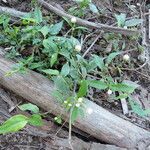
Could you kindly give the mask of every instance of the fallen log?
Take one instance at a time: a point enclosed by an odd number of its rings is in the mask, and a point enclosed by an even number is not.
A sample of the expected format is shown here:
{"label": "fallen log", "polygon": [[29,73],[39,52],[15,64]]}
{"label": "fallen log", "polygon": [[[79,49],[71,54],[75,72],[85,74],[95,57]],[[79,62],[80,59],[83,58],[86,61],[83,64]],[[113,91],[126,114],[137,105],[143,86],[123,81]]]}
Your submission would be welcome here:
{"label": "fallen log", "polygon": [[[147,131],[127,121],[122,119],[106,110],[94,103],[88,100],[86,100],[86,109],[90,108],[94,111],[93,112],[92,114],[88,114],[83,118],[78,118],[74,125],[76,128],[80,129],[85,132],[104,142],[116,145],[120,147],[129,148],[133,150],[134,148],[139,146],[138,143],[142,142],[144,148],[143,149],[149,144],[150,144],[150,132]],[[53,115],[63,114],[63,119],[67,118],[68,116],[66,112],[65,111],[55,99],[52,95],[52,94],[55,89],[52,82],[42,75],[37,73],[33,71],[28,70],[28,73],[24,74],[20,74],[18,73],[11,75],[13,76],[6,77],[5,74],[10,71],[14,62],[10,61],[6,59],[1,55],[0,58],[0,84],[26,99],[27,100],[31,102],[48,111],[52,110],[51,111]]]}
{"label": "fallen log", "polygon": [[[65,130],[61,129],[61,131],[60,131],[60,127],[55,124],[51,121],[48,121],[44,120],[44,126],[39,127],[28,125],[25,127],[23,131],[26,132],[27,137],[28,135],[45,138],[46,144],[47,149],[60,149],[60,146],[63,150],[67,150],[71,148],[70,147],[69,142],[67,138],[68,132]],[[78,150],[84,150],[82,149],[91,150],[127,150],[126,148],[122,148],[112,145],[102,144],[94,142],[86,142],[79,138],[75,136],[72,136],[72,146]],[[7,105],[10,102],[12,97],[7,93],[0,87],[0,123],[2,123],[11,116],[7,108]],[[2,142],[1,139],[4,139],[4,138],[9,135],[0,135],[0,143]],[[8,139],[6,137],[5,142],[8,143],[9,143]],[[5,103],[8,98],[7,104],[6,103]],[[16,141],[14,141],[14,144],[16,144]],[[28,117],[28,115],[30,114],[26,113]],[[13,137],[15,138],[15,134]],[[55,134],[58,133],[57,135]],[[58,132],[59,130],[60,132]],[[3,141],[4,144],[4,140]]]}

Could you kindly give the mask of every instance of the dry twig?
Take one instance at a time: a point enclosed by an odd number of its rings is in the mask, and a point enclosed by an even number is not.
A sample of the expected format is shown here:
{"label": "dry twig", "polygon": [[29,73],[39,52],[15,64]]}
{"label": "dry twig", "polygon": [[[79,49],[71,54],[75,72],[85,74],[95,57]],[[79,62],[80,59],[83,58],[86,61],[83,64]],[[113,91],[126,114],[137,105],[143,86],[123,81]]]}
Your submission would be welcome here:
{"label": "dry twig", "polygon": [[[125,35],[132,35],[139,34],[140,32],[136,30],[131,30],[118,27],[115,27],[103,24],[98,23],[94,23],[89,21],[84,20],[80,18],[76,17],[77,21],[77,24],[83,26],[94,29],[98,29],[110,32],[119,33]],[[63,11],[44,1],[45,0],[37,0],[39,4],[43,6],[46,9],[58,15],[59,16],[64,17],[68,19],[70,19],[74,17],[74,16],[71,15],[66,13],[66,12]]]}

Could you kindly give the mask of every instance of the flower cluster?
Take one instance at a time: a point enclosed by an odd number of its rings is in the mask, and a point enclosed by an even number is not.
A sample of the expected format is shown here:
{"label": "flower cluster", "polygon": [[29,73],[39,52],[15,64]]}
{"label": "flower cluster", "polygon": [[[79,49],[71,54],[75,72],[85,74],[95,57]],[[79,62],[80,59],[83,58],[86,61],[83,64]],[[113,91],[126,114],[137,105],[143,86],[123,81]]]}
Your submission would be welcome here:
{"label": "flower cluster", "polygon": [[77,103],[75,105],[76,107],[80,107],[83,102],[83,98],[78,98]]}

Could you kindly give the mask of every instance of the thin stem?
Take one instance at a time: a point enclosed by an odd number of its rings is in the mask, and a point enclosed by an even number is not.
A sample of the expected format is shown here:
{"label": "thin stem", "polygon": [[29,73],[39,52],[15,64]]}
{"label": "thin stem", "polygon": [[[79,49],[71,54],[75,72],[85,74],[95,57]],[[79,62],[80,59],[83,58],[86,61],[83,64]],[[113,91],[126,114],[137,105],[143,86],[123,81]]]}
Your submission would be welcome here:
{"label": "thin stem", "polygon": [[101,36],[102,35],[102,31],[96,38],[90,46],[85,52],[82,57],[84,58],[87,54],[87,52],[88,54],[91,49]]}

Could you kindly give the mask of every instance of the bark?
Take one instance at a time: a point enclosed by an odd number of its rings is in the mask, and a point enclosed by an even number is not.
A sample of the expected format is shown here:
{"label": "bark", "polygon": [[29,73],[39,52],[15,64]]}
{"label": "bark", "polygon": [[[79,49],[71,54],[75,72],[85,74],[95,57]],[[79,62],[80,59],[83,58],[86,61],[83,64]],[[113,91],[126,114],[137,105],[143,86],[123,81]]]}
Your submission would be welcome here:
{"label": "bark", "polygon": [[[147,131],[127,121],[122,119],[106,110],[94,103],[88,100],[86,100],[86,109],[90,108],[93,109],[93,113],[89,115],[88,114],[83,118],[79,118],[74,124],[75,127],[87,133],[88,133],[98,139],[107,143],[113,144],[118,146],[121,147],[133,149],[137,146],[139,146],[138,143],[142,142],[142,145],[144,142],[144,149],[150,142],[150,132]],[[29,71],[25,74],[21,74],[17,73],[12,75],[13,76],[6,77],[5,74],[10,71],[15,62],[12,62],[0,56],[0,84],[16,93],[24,98],[29,101],[48,111],[50,111],[55,115],[61,114],[62,112],[64,120],[68,116],[64,109],[61,106],[55,99],[52,95],[52,94],[55,89],[53,83],[49,81],[46,77],[35,72],[28,70]]]}

